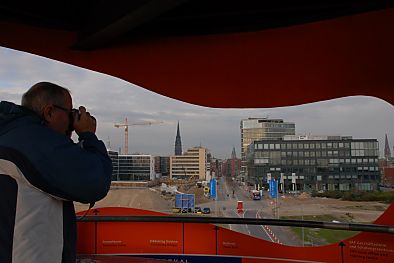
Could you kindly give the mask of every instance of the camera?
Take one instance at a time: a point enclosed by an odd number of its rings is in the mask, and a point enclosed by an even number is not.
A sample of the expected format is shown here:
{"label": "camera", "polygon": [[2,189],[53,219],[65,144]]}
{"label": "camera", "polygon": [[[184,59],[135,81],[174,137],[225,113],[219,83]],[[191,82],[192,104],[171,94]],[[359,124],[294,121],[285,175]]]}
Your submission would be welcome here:
{"label": "camera", "polygon": [[[67,131],[67,135],[68,134],[72,135],[70,134],[75,130],[74,126],[74,123],[75,119],[80,119],[80,115],[81,115],[78,109],[72,109],[69,115],[69,126]],[[96,121],[95,117],[91,116],[90,116],[92,119]]]}

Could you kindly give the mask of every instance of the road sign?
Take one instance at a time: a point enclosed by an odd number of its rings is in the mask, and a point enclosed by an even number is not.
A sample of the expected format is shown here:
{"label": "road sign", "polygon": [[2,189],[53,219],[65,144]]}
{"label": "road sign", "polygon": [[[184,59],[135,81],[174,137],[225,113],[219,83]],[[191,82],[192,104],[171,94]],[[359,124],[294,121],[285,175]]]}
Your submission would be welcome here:
{"label": "road sign", "polygon": [[267,173],[267,182],[268,184],[271,180],[271,173]]}
{"label": "road sign", "polygon": [[190,209],[188,208],[194,209],[195,205],[195,195],[193,194],[176,194],[175,199],[175,207],[178,208],[185,209],[183,208]]}

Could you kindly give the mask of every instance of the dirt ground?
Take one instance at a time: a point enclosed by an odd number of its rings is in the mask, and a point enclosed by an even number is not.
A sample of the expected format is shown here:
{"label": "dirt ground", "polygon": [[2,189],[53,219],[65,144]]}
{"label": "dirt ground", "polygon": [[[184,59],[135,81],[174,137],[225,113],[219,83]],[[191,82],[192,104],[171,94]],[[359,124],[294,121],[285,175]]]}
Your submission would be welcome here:
{"label": "dirt ground", "polygon": [[[320,215],[325,214],[329,214],[341,219],[352,222],[368,223],[376,220],[384,211],[389,205],[376,202],[361,202],[343,201],[334,199],[322,198],[312,198],[306,195],[301,195],[297,197],[291,196],[287,196],[279,198],[279,212],[280,216]],[[160,192],[159,188],[128,188],[126,189],[111,189],[106,198],[96,203],[95,207],[128,207],[159,211],[166,213],[170,213],[174,204],[174,197],[168,194],[163,196]],[[203,196],[202,192],[200,188],[190,188],[187,192],[196,194],[196,204],[208,203],[213,201]],[[84,205],[79,203],[75,203],[76,211],[82,211],[87,209],[89,205]],[[268,206],[264,209],[270,209]]]}
{"label": "dirt ground", "polygon": [[279,198],[279,212],[281,216],[317,215],[328,214],[332,215],[338,218],[344,219],[351,222],[369,223],[375,221],[385,210],[389,205],[377,202],[366,202],[344,201],[335,199],[311,197],[305,196],[294,197],[290,196]]}
{"label": "dirt ground", "polygon": [[[174,195],[166,194],[165,195],[161,194],[159,187],[143,188],[133,187],[135,188],[112,188],[104,199],[96,203],[94,207],[127,207],[138,208],[163,212],[171,212],[172,209],[175,203],[175,199]],[[213,201],[203,195],[203,189],[193,186],[191,187],[180,187],[178,190],[184,193],[188,193],[195,194],[195,200],[196,204],[201,204]],[[88,205],[76,203],[74,205],[77,212],[88,209]]]}
{"label": "dirt ground", "polygon": [[[148,210],[152,210],[166,213],[170,212],[173,206],[173,202],[171,197],[162,196],[159,190],[154,188],[124,188],[122,189],[111,189],[106,197],[100,201],[95,204],[94,208],[105,207],[128,207],[144,209]],[[79,203],[74,202],[74,205],[77,212],[80,211],[86,210],[89,206]]]}

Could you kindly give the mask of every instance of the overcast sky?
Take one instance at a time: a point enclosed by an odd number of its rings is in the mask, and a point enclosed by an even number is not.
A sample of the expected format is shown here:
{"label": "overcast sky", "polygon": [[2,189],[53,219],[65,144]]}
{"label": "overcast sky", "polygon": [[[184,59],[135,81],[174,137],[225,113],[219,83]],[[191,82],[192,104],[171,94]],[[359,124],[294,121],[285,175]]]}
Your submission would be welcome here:
{"label": "overcast sky", "polygon": [[332,135],[346,135],[355,138],[378,138],[381,155],[384,147],[384,136],[387,132],[392,152],[394,140],[394,109],[392,105],[380,99],[362,96],[342,98],[333,100],[291,107],[264,109],[218,109],[196,106],[159,95],[119,79],[99,73],[37,56],[0,47],[0,100],[8,100],[19,104],[22,94],[35,83],[41,81],[50,81],[70,89],[74,100],[74,106],[83,105],[98,119],[98,125],[97,134],[107,145],[109,140],[111,148],[117,150],[123,146],[124,136],[124,129],[114,128],[114,123],[122,123],[127,116],[129,123],[137,123],[145,121],[161,121],[162,123],[149,126],[130,126],[129,131],[129,153],[137,152],[164,156],[173,154],[177,123],[179,119],[183,150],[189,147],[201,145],[209,149],[216,158],[227,158],[231,156],[232,146],[236,147],[237,156],[240,156],[240,119],[254,117],[282,118],[286,121],[296,123],[296,134]]}

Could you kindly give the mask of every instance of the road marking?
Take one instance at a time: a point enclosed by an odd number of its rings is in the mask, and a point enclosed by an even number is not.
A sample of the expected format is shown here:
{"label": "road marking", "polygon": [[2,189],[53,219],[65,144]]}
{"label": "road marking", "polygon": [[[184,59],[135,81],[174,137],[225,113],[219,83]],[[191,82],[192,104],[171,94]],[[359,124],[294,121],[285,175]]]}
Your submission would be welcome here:
{"label": "road marking", "polygon": [[[267,235],[271,240],[272,242],[282,244],[279,240],[275,235],[271,228],[265,225],[261,225],[262,228]],[[256,218],[259,218],[260,220],[261,217],[259,213],[260,212],[259,209],[256,213]],[[278,241],[275,241],[276,240]]]}

